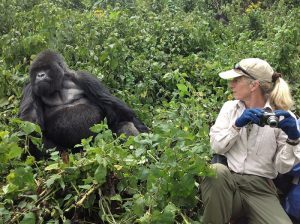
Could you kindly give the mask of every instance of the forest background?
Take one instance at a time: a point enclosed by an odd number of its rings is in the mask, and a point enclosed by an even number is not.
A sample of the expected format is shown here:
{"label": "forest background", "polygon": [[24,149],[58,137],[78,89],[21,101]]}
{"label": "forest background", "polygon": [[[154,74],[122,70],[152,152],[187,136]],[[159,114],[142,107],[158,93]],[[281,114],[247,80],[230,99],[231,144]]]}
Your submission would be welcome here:
{"label": "forest background", "polygon": [[[232,98],[225,81],[218,77],[219,72],[232,68],[235,63],[244,58],[255,57],[266,59],[290,83],[295,101],[294,113],[300,116],[300,0],[245,0],[97,0],[0,0],[0,195],[0,223],[200,223],[203,210],[199,188],[201,177],[213,174],[208,165],[211,156],[208,133],[223,103]],[[84,138],[81,145],[85,150],[85,154],[69,154],[69,163],[64,163],[58,153],[52,149],[50,160],[37,162],[28,152],[28,144],[30,140],[42,149],[40,128],[33,124],[21,121],[17,118],[22,89],[29,80],[28,69],[36,54],[45,49],[52,49],[61,53],[70,67],[75,70],[85,70],[96,76],[106,84],[114,95],[118,96],[135,110],[139,118],[151,129],[150,133],[127,139],[113,138],[105,123],[94,126],[93,131],[98,133],[95,142]]]}

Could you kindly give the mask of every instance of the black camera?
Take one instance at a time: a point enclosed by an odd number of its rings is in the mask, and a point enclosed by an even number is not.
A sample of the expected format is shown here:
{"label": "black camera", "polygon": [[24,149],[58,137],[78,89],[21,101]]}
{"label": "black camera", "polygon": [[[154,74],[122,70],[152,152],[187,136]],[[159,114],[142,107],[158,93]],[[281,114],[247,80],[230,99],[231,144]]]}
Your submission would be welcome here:
{"label": "black camera", "polygon": [[264,112],[260,119],[260,126],[263,126],[268,125],[273,128],[276,128],[278,125],[279,120],[277,116],[276,117],[275,113],[271,112],[264,111]]}

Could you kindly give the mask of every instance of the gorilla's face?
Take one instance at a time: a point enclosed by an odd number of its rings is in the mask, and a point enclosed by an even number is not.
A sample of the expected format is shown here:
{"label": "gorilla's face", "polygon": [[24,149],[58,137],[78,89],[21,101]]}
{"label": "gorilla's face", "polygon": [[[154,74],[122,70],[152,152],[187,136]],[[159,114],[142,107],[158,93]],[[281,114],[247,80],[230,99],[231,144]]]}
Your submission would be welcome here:
{"label": "gorilla's face", "polygon": [[62,81],[63,81],[64,71],[59,65],[58,63],[54,62],[50,62],[47,64],[45,64],[37,66],[37,65],[33,63],[30,69],[30,76],[34,94],[38,96],[48,96],[61,89]]}
{"label": "gorilla's face", "polygon": [[64,73],[65,73],[67,69],[67,65],[66,65],[62,56],[50,50],[46,50],[38,55],[31,65],[29,70],[32,88],[33,88],[33,93],[38,96],[48,96],[52,94],[57,91],[61,90],[62,86],[62,82],[64,77]]}

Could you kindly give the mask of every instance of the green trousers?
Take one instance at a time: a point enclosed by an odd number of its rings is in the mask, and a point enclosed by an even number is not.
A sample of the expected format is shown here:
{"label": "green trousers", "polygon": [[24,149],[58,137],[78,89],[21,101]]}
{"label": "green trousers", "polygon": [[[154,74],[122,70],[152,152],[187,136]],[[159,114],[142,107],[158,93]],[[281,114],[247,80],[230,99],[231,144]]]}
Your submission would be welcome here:
{"label": "green trousers", "polygon": [[216,170],[216,177],[205,177],[201,183],[201,189],[203,202],[205,207],[204,211],[203,220],[204,224],[219,224],[230,223],[230,220],[238,218],[240,216],[245,216],[249,219],[249,224],[292,224],[292,223],[280,204],[277,195],[275,186],[271,180],[266,178],[253,175],[239,174],[232,172],[225,166],[221,164],[213,164],[213,166]]}

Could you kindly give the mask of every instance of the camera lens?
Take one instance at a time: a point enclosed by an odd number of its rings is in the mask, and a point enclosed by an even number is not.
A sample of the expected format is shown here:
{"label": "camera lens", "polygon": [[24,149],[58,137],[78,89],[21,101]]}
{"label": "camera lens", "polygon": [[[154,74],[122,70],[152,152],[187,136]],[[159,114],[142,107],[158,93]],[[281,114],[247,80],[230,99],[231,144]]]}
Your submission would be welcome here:
{"label": "camera lens", "polygon": [[271,116],[267,119],[267,123],[270,127],[274,128],[278,126],[278,118],[275,116]]}

